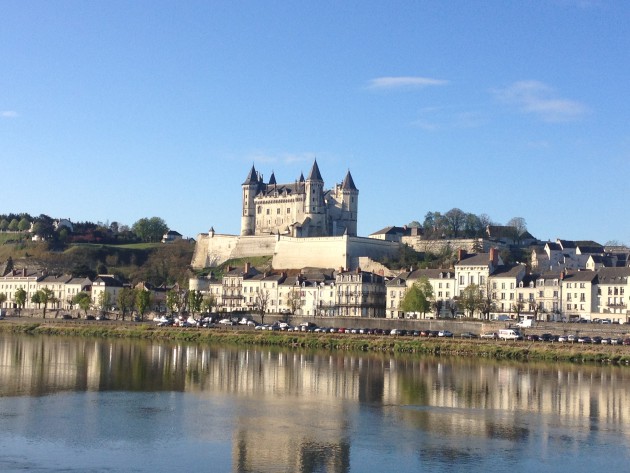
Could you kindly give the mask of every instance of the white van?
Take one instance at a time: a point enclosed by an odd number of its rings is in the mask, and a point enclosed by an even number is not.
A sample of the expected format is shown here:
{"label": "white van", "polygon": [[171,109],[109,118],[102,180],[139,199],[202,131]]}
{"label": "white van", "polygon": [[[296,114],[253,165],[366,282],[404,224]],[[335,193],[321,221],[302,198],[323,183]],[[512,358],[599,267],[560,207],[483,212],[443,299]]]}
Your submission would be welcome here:
{"label": "white van", "polygon": [[498,338],[504,340],[521,340],[524,338],[523,337],[519,330],[515,329],[502,329],[498,331]]}

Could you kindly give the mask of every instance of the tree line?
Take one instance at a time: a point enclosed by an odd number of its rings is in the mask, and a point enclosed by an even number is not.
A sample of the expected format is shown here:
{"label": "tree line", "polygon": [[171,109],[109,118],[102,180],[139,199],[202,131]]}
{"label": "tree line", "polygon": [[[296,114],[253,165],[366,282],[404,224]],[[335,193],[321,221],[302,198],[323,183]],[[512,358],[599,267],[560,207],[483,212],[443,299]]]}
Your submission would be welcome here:
{"label": "tree line", "polygon": [[63,244],[73,242],[80,242],[88,237],[92,240],[96,240],[104,243],[125,242],[159,242],[169,229],[165,221],[159,217],[141,218],[130,227],[115,221],[110,223],[96,222],[78,222],[72,224],[73,228],[71,231],[66,225],[55,228],[55,219],[45,214],[34,217],[27,213],[0,214],[0,231],[21,232],[28,231],[44,240],[58,244]]}
{"label": "tree line", "polygon": [[[445,213],[437,211],[431,211],[426,214],[422,223],[415,221],[408,224],[409,227],[416,227],[421,228],[424,237],[428,239],[457,238],[479,238],[486,235],[486,230],[488,226],[499,225],[491,219],[491,217],[484,213],[478,215],[473,213],[468,213],[458,208],[453,208]],[[516,238],[528,229],[524,218],[520,217],[514,217],[507,222],[505,226],[513,227]]]}

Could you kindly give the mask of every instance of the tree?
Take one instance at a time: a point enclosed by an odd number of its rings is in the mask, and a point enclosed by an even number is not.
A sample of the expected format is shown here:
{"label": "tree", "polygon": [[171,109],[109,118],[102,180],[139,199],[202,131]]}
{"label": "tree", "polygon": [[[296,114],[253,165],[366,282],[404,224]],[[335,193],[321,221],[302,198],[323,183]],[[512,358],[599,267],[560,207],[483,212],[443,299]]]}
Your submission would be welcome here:
{"label": "tree", "polygon": [[19,221],[15,218],[11,220],[8,226],[8,230],[11,231],[15,232],[19,230]]}
{"label": "tree", "polygon": [[101,313],[104,313],[110,305],[111,299],[111,295],[108,291],[103,291],[98,294],[97,301],[97,306]]}
{"label": "tree", "polygon": [[485,291],[480,289],[480,300],[479,309],[482,314],[486,320],[490,320],[490,313],[496,310],[496,305],[492,296],[491,286],[489,280],[486,284]]}
{"label": "tree", "polygon": [[423,276],[417,281],[407,290],[403,299],[400,304],[400,309],[404,312],[418,312],[422,313],[424,317],[431,307],[431,301],[433,298],[433,289],[427,277]]}
{"label": "tree", "polygon": [[522,234],[527,231],[527,227],[525,219],[521,217],[514,217],[507,222],[507,226],[513,227],[514,231],[513,239],[517,244],[521,244]]}
{"label": "tree", "polygon": [[463,229],[467,214],[458,208],[453,208],[444,215],[449,233],[449,234],[455,238],[459,238],[460,233]]}
{"label": "tree", "polygon": [[202,310],[205,312],[212,312],[213,307],[217,306],[217,301],[214,295],[212,294],[208,294],[204,296],[202,304]]}
{"label": "tree", "polygon": [[21,314],[21,310],[25,307],[27,297],[27,293],[26,292],[23,288],[20,288],[16,290],[15,295],[15,300],[16,304],[18,307],[18,316],[22,315]]}
{"label": "tree", "polygon": [[203,300],[203,295],[200,291],[194,290],[190,290],[188,293],[188,304],[189,310],[194,319],[194,314],[201,311],[202,304]]}
{"label": "tree", "polygon": [[78,305],[80,309],[84,311],[87,318],[87,312],[90,307],[92,302],[90,296],[87,292],[83,291],[75,295],[73,298],[74,303]]}
{"label": "tree", "polygon": [[136,300],[136,292],[133,288],[125,287],[119,291],[117,298],[117,305],[122,317],[123,322],[127,312],[133,312]]}
{"label": "tree", "polygon": [[470,317],[473,317],[475,312],[480,308],[482,301],[482,296],[481,291],[479,286],[475,284],[471,284],[465,288],[459,300],[460,305],[467,311]]}
{"label": "tree", "polygon": [[140,314],[141,320],[144,320],[144,315],[151,304],[151,292],[144,290],[136,291],[136,300],[135,300],[138,312]]}
{"label": "tree", "polygon": [[140,239],[146,242],[159,242],[163,236],[168,230],[168,226],[164,221],[164,220],[158,217],[153,217],[151,218],[142,218],[133,224],[132,228],[132,232],[136,234]]}
{"label": "tree", "polygon": [[255,308],[259,315],[261,320],[261,324],[264,324],[264,319],[267,309],[269,302],[270,296],[270,292],[266,289],[257,292],[255,299]]}
{"label": "tree", "polygon": [[18,226],[18,230],[21,231],[25,231],[29,229],[31,225],[31,222],[26,218],[24,217],[19,221]]}
{"label": "tree", "polygon": [[304,302],[302,298],[301,287],[297,286],[292,287],[287,296],[287,305],[291,314],[295,314],[296,311],[301,308]]}
{"label": "tree", "polygon": [[524,304],[523,301],[519,300],[517,300],[512,306],[511,308],[513,312],[515,312],[517,317],[517,321],[519,319],[520,315],[524,308]]}
{"label": "tree", "polygon": [[46,287],[43,288],[35,292],[31,298],[31,302],[39,305],[40,307],[43,303],[43,317],[45,320],[47,308],[49,303],[57,302],[53,291]]}
{"label": "tree", "polygon": [[177,291],[174,289],[170,289],[166,294],[166,305],[168,310],[170,314],[173,314],[176,310],[178,303],[179,298],[178,297]]}
{"label": "tree", "polygon": [[7,231],[9,226],[9,222],[7,219],[3,218],[4,219],[0,220],[0,231]]}
{"label": "tree", "polygon": [[0,308],[7,300],[7,295],[4,293],[0,293]]}

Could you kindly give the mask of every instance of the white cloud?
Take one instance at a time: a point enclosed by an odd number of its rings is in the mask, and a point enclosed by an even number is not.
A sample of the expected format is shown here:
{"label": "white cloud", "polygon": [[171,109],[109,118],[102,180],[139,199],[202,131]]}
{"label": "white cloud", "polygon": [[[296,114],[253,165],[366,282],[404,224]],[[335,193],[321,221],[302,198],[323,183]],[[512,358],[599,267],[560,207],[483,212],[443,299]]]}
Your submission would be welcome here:
{"label": "white cloud", "polygon": [[432,78],[413,76],[400,76],[398,77],[382,77],[371,79],[368,84],[368,89],[386,89],[409,88],[422,88],[430,86],[440,86],[448,84],[447,80],[436,79]]}
{"label": "white cloud", "polygon": [[542,120],[549,122],[559,122],[577,120],[587,112],[587,108],[582,104],[576,101],[557,97],[553,89],[549,86],[541,82],[533,80],[527,81],[519,81],[503,89],[498,89],[493,91],[497,98],[507,104],[517,106],[521,112],[538,115]]}
{"label": "white cloud", "polygon": [[17,112],[8,110],[6,111],[0,111],[0,117],[5,118],[15,118],[18,116]]}

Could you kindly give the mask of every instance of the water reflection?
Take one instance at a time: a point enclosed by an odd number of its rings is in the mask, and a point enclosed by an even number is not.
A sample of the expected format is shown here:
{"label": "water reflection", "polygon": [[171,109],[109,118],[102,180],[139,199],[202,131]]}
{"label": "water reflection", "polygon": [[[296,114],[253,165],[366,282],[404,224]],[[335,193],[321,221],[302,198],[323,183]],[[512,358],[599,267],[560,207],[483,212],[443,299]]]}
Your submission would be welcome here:
{"label": "water reflection", "polygon": [[[449,472],[454,466],[483,465],[493,448],[500,452],[500,461],[494,463],[493,471],[510,470],[534,452],[543,460],[561,451],[570,456],[584,448],[608,442],[612,434],[621,445],[627,446],[630,432],[622,427],[630,420],[630,370],[616,367],[502,363],[465,359],[449,359],[246,348],[212,347],[187,344],[1,335],[0,340],[0,398],[23,398],[24,423],[43,437],[82,436],[93,439],[107,439],[121,422],[130,427],[115,435],[136,442],[157,442],[164,432],[184,433],[200,442],[228,444],[232,472],[271,471],[328,472],[377,471],[378,456],[404,458],[411,472],[420,465],[440,467]],[[57,393],[88,393],[81,398],[61,397],[39,408],[34,398]],[[127,392],[165,394],[154,402],[126,397]],[[45,415],[51,432],[42,431],[39,419]],[[4,408],[1,421],[10,423],[11,412]],[[192,403],[176,392],[195,396],[199,404]],[[80,412],[80,419],[67,417],[68,409]]]}

